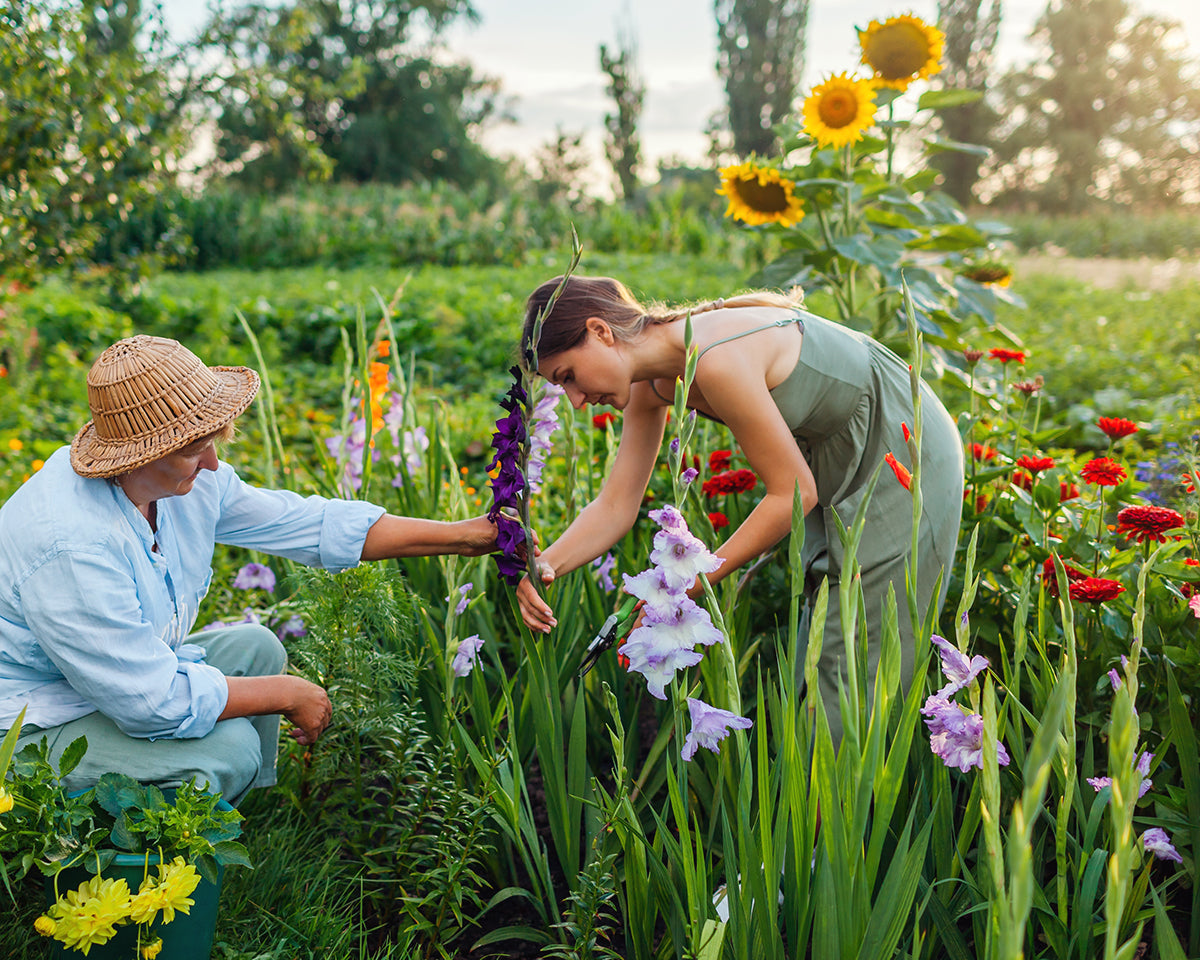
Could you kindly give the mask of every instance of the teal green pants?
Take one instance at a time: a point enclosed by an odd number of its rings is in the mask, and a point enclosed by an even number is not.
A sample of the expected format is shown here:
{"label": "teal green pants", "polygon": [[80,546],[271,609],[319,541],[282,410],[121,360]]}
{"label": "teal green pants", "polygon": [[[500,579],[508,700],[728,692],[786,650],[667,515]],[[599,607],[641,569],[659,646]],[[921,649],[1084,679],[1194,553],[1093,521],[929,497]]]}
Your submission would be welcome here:
{"label": "teal green pants", "polygon": [[[24,731],[17,747],[48,738],[53,763],[74,740],[84,735],[89,746],[81,762],[63,781],[70,791],[90,788],[106,772],[121,772],[145,783],[171,788],[191,779],[236,806],[251,788],[275,784],[280,717],[276,715],[220,720],[208,735],[198,738],[160,738],[152,740],[127,736],[104,714],[96,712],[58,726]],[[187,641],[206,648],[206,662],[220,669],[226,676],[262,676],[283,673],[287,657],[275,633],[260,624],[241,624],[192,634]]]}

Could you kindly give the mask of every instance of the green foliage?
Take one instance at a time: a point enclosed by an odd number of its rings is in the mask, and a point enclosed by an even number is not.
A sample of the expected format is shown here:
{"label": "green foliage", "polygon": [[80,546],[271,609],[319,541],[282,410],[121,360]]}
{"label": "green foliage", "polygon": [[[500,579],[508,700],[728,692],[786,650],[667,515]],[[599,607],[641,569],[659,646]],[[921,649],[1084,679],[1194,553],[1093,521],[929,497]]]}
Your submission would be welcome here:
{"label": "green foliage", "polygon": [[1122,202],[1179,203],[1196,177],[1195,129],[1200,122],[1200,98],[1195,81],[1195,66],[1171,40],[1172,22],[1152,15],[1136,15],[1126,0],[1068,0],[1048,6],[1036,23],[1031,38],[1039,51],[1036,61],[1007,73],[998,86],[997,111],[1002,119],[991,140],[996,159],[988,168],[995,181],[991,192],[1003,202],[1032,203],[1041,209],[1078,214],[1096,199]]}
{"label": "green foliage", "polygon": [[1195,258],[1200,252],[1200,216],[1194,207],[1184,205],[1171,210],[1139,212],[1121,207],[1093,207],[1085,215],[1069,216],[1012,210],[1005,213],[1005,223],[1011,230],[1008,238],[1019,251],[1033,251],[1045,247],[1075,257],[1100,257],[1165,259],[1179,257]]}
{"label": "green foliage", "polygon": [[[351,181],[401,182],[443,180],[463,185],[499,180],[500,166],[477,145],[475,131],[494,111],[495,83],[477,77],[470,65],[446,63],[431,54],[442,29],[458,18],[475,16],[467,0],[358,0],[349,4],[328,0],[296,0],[292,4],[250,3],[213,19],[207,40],[232,67],[232,75],[215,93],[219,108],[217,147],[220,159],[234,169],[237,179],[273,190],[308,178],[328,176]],[[435,44],[419,46],[413,35],[427,27]]]}
{"label": "green foliage", "polygon": [[[24,281],[58,265],[82,266],[109,224],[121,221],[171,180],[169,165],[181,149],[185,118],[172,74],[179,58],[168,47],[160,13],[145,13],[139,0],[92,0],[67,4],[38,4],[22,0],[8,0],[0,5],[0,191],[0,276]],[[136,268],[138,258],[156,252],[157,246],[140,249],[122,264],[126,273]]]}

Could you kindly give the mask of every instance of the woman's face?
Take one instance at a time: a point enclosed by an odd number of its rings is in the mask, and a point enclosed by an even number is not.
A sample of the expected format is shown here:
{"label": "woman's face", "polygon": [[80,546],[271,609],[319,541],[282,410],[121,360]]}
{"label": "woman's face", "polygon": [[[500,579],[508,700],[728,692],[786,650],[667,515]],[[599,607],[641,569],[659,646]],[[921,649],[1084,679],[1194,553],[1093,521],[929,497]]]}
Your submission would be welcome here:
{"label": "woman's face", "polygon": [[538,371],[546,379],[563,387],[569,400],[575,409],[580,409],[585,404],[608,405],[621,410],[628,403],[631,383],[622,348],[615,341],[610,327],[603,321],[593,318],[587,321],[588,331],[586,338],[578,345],[541,360]]}
{"label": "woman's face", "polygon": [[157,500],[165,497],[183,495],[190,491],[202,470],[217,470],[218,462],[214,437],[210,436],[199,440],[162,458],[130,472],[121,483],[127,492],[136,491],[146,500]]}

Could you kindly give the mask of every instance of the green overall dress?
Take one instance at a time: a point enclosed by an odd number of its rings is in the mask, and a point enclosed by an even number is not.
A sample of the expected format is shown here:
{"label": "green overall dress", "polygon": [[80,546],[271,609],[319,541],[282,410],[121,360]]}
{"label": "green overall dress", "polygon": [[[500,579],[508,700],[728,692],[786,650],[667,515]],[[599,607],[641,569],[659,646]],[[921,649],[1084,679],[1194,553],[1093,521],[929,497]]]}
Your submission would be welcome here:
{"label": "green overall dress", "polygon": [[[841,739],[842,724],[838,704],[838,676],[845,673],[839,585],[844,557],[832,511],[850,528],[872,475],[890,451],[905,467],[912,467],[901,424],[914,422],[908,363],[870,337],[800,309],[796,317],[769,327],[797,321],[803,333],[800,356],[792,372],[770,392],[815,478],[818,503],[806,516],[804,550],[805,590],[810,606],[823,578],[829,578],[829,603],[819,667],[820,692],[836,745]],[[889,583],[895,586],[902,654],[901,681],[906,689],[913,670],[914,642],[905,591],[905,567],[911,551],[912,497],[885,465],[868,504],[864,531],[857,552],[865,603],[869,661],[864,667],[871,690],[878,665],[883,609]],[[917,592],[920,614],[928,607],[939,575],[945,569],[938,605],[943,602],[957,544],[964,484],[962,443],[955,423],[928,385],[922,381],[922,514],[918,539]],[[802,643],[808,636],[807,614],[801,628]],[[768,328],[764,326],[727,339],[734,339]]]}

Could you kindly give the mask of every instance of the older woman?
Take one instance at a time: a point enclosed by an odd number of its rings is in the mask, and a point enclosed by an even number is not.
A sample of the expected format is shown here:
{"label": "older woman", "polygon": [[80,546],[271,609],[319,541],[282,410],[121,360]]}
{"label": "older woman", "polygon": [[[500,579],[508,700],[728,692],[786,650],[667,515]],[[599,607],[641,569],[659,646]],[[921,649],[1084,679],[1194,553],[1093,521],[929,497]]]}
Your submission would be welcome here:
{"label": "older woman", "polygon": [[66,782],[84,788],[110,769],[166,786],[194,778],[235,803],[252,787],[274,783],[279,714],[287,718],[299,743],[314,743],[331,719],[331,705],[323,688],[285,672],[284,649],[271,631],[255,623],[191,634],[198,608],[211,580],[216,542],[253,549],[337,572],[365,560],[452,553],[479,555],[495,548],[495,529],[484,517],[449,523],[395,516],[370,503],[309,497],[247,485],[218,455],[218,446],[258,391],[258,375],[246,367],[208,367],[177,341],[138,335],[105,349],[87,376],[91,420],[0,508],[0,731],[25,710],[21,743],[48,737],[54,757],[80,735],[87,737],[88,753]]}

